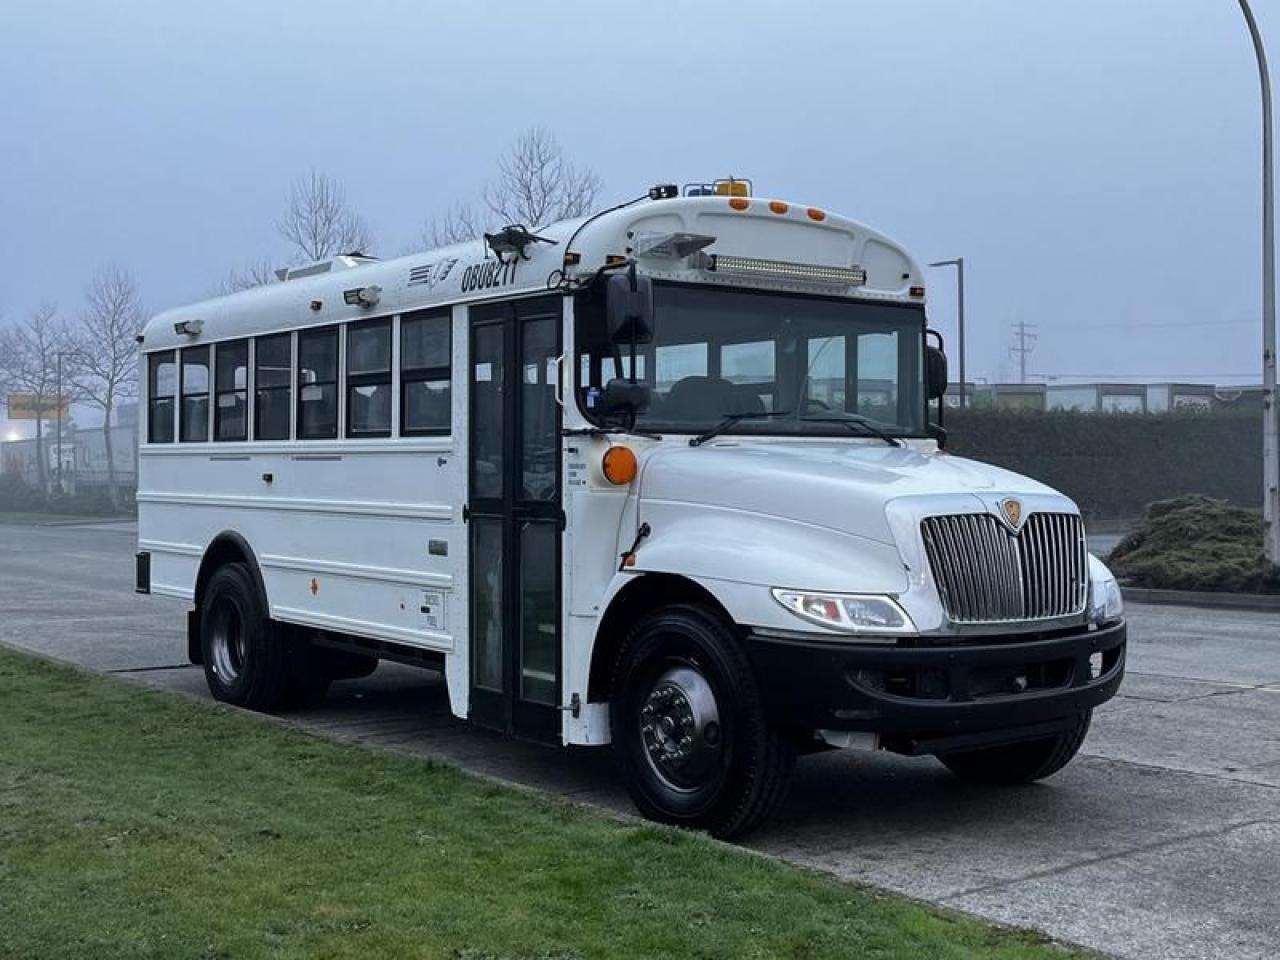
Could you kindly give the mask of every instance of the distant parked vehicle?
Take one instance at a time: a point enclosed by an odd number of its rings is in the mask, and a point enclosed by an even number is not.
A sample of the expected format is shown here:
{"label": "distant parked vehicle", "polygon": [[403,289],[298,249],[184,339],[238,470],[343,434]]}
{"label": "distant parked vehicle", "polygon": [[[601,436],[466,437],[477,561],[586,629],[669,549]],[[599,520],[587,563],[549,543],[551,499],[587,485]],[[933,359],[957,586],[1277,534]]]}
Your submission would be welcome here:
{"label": "distant parked vehicle", "polygon": [[187,602],[189,651],[218,699],[264,711],[317,700],[335,679],[368,674],[383,657],[444,671],[452,712],[479,726],[560,745],[615,745],[637,805],[650,818],[734,837],[752,828],[780,805],[797,753],[838,746],[935,755],[959,775],[1002,784],[1045,778],[1075,756],[1095,708],[1119,688],[1126,641],[1119,590],[1105,567],[1088,554],[1080,512],[1068,498],[1031,479],[944,453],[945,434],[928,416],[947,383],[944,354],[929,342],[920,265],[883,234],[814,206],[752,197],[741,180],[678,189],[664,186],[607,212],[533,232],[514,224],[485,239],[384,262],[351,254],[292,271],[279,283],[163,313],[144,330],[145,438],[140,450],[138,589]]}

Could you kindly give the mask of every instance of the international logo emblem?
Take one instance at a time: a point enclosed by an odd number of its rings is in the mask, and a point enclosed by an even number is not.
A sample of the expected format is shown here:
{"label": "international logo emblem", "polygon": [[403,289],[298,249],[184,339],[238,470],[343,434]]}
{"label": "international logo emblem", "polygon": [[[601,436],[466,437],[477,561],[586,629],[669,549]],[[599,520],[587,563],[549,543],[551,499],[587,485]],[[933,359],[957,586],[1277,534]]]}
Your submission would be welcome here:
{"label": "international logo emblem", "polygon": [[1009,497],[1000,501],[998,505],[1001,517],[1009,528],[1016,533],[1020,528],[1023,518],[1023,505],[1017,498]]}

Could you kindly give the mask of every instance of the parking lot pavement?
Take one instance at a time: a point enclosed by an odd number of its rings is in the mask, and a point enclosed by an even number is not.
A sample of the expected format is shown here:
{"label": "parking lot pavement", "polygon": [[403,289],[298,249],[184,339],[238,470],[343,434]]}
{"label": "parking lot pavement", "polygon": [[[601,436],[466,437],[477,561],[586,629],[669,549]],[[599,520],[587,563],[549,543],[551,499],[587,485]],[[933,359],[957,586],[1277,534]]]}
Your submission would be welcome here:
{"label": "parking lot pavement", "polygon": [[[1005,791],[963,785],[934,761],[838,751],[802,759],[791,798],[775,821],[750,839],[751,846],[794,862],[1006,923],[1030,926],[1119,956],[1137,958],[1275,958],[1280,948],[1280,726],[1280,617],[1268,614],[1138,606],[1130,609],[1129,675],[1119,697],[1099,711],[1081,758],[1045,784]],[[202,671],[185,664],[182,605],[132,593],[133,531],[126,525],[0,528],[0,641],[206,698]],[[384,664],[370,679],[338,683],[324,707],[288,719],[321,735],[450,760],[472,770],[622,812],[631,812],[606,751],[556,751],[492,737],[451,718],[439,675]]]}

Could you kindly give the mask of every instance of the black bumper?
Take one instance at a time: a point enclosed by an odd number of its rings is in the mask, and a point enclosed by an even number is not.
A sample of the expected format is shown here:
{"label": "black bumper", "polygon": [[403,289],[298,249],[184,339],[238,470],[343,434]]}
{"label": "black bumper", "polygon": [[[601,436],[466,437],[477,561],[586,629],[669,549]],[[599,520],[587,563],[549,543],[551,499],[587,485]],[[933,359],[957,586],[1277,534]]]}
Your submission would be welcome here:
{"label": "black bumper", "polygon": [[745,642],[772,717],[780,724],[807,730],[823,729],[880,734],[882,746],[903,753],[934,753],[1047,736],[1073,725],[1081,714],[1112,698],[1119,688],[1124,668],[1127,626],[1122,622],[1104,627],[1028,636],[992,636],[909,646],[876,646],[778,638],[749,633]]}

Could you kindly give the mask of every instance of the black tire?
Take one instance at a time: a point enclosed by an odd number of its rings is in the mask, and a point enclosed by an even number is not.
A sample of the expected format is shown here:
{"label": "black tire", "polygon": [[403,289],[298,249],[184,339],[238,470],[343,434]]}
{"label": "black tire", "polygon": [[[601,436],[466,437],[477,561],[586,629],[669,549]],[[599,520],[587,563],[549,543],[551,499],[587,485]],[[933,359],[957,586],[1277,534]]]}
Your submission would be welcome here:
{"label": "black tire", "polygon": [[1073,759],[1084,742],[1091,724],[1091,710],[1082,713],[1070,730],[1050,738],[973,751],[942,755],[938,757],[954,774],[968,781],[992,785],[1014,785],[1028,783],[1046,778],[1059,771]]}
{"label": "black tire", "polygon": [[282,706],[290,692],[291,674],[287,632],[268,619],[265,605],[250,569],[244,563],[229,563],[218,568],[211,577],[201,605],[200,623],[203,666],[209,689],[215,699],[257,711],[272,711]]}
{"label": "black tire", "polygon": [[741,836],[763,823],[784,801],[796,755],[795,738],[769,722],[753,670],[730,627],[715,612],[697,605],[672,605],[648,614],[633,627],[613,675],[611,714],[612,738],[633,800],[645,817],[664,823],[706,831],[725,839]]}

